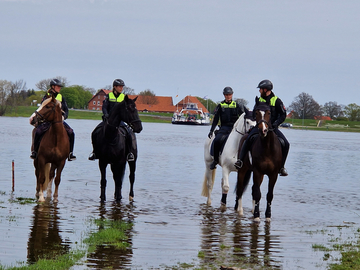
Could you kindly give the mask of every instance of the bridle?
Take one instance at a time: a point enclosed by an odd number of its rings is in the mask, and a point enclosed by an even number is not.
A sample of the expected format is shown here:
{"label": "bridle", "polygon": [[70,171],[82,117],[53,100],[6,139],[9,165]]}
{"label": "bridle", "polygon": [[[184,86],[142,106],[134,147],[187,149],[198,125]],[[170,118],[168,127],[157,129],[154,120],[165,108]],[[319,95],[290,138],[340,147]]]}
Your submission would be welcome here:
{"label": "bridle", "polygon": [[243,127],[244,131],[240,131],[237,129],[237,125],[235,128],[235,131],[241,135],[245,135],[245,134],[250,132],[251,128],[250,128],[248,132],[246,132],[246,119],[247,119],[244,115],[244,118],[243,123],[244,121]]}
{"label": "bridle", "polygon": [[274,129],[275,128],[270,128],[271,124],[270,126],[269,122],[263,119],[262,119],[257,122],[255,127],[260,128],[258,127],[261,123],[265,123],[268,127],[268,131],[273,131]]}
{"label": "bridle", "polygon": [[[47,116],[52,113],[55,113],[56,103],[51,101],[51,102],[48,103],[52,103],[55,105],[50,109],[52,110],[45,112],[47,113],[43,115],[39,112],[37,110],[34,112],[37,119],[38,123],[42,123],[48,121],[46,120],[46,116]],[[63,121],[52,121],[51,123],[55,124],[56,123],[60,123]],[[50,122],[49,120],[48,122]]]}

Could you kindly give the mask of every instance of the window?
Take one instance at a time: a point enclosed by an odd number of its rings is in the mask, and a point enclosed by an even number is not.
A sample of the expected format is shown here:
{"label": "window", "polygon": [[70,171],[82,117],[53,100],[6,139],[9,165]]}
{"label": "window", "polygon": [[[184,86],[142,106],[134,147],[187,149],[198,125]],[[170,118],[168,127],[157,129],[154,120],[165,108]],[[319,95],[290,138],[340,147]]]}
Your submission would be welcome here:
{"label": "window", "polygon": [[93,101],[93,105],[96,105],[96,101]]}
{"label": "window", "polygon": [[98,101],[97,103],[98,107],[100,105],[100,101]]}

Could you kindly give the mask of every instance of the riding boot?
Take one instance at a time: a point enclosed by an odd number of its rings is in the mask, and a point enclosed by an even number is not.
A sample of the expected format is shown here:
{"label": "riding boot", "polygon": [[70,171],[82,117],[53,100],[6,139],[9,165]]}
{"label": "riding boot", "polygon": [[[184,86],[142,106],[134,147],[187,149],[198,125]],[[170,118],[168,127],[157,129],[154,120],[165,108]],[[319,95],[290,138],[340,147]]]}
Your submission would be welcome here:
{"label": "riding boot", "polygon": [[74,144],[75,136],[74,132],[70,133],[72,134],[68,134],[69,138],[70,146],[70,153],[68,159],[68,161],[71,161],[76,160],[76,156],[73,155]]}
{"label": "riding boot", "polygon": [[289,150],[286,146],[281,144],[282,152],[282,165],[280,170],[279,173],[280,176],[287,176],[288,174],[288,173],[285,167],[284,167],[286,159],[287,159],[288,152]]}
{"label": "riding boot", "polygon": [[251,143],[249,141],[251,140],[250,136],[248,137],[247,137],[242,146],[238,156],[238,160],[235,162],[234,166],[238,169],[242,168],[243,164],[243,163],[245,156],[250,149]]}
{"label": "riding boot", "polygon": [[41,137],[36,131],[36,129],[34,129],[33,134],[33,139],[31,148],[32,152],[30,156],[30,158],[35,159],[37,158],[37,153],[40,145]]}
{"label": "riding boot", "polygon": [[216,141],[214,141],[214,159],[213,161],[210,165],[210,170],[214,170],[216,167],[216,166],[219,162],[219,154],[220,150],[218,144],[218,142]]}
{"label": "riding boot", "polygon": [[127,135],[126,137],[128,149],[129,152],[127,156],[127,161],[134,161],[135,159],[134,153],[136,152],[136,139],[135,135],[131,129],[127,125]]}

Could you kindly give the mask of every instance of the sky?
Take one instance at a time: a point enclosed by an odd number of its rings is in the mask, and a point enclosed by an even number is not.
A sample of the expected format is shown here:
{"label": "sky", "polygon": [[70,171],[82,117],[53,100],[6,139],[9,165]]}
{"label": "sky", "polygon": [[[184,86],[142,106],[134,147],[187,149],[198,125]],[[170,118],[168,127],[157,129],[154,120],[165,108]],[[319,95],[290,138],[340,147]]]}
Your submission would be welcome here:
{"label": "sky", "polygon": [[188,95],[210,98],[216,102],[223,100],[222,90],[228,85],[234,89],[234,98],[242,98],[248,101],[248,107],[252,109],[255,97],[259,94],[257,87],[260,80],[269,79],[274,83],[274,92],[288,107],[302,91],[309,94],[321,105],[333,101],[344,106],[354,102],[359,105],[360,37],[360,1],[356,0],[272,0],[130,0],[26,0],[0,0],[0,80],[16,81],[24,80],[28,89],[36,89],[35,84],[41,80],[61,76],[67,78],[70,84],[99,89],[111,84],[115,78],[123,79],[126,85],[137,93],[149,89],[159,96],[172,96],[175,104]]}

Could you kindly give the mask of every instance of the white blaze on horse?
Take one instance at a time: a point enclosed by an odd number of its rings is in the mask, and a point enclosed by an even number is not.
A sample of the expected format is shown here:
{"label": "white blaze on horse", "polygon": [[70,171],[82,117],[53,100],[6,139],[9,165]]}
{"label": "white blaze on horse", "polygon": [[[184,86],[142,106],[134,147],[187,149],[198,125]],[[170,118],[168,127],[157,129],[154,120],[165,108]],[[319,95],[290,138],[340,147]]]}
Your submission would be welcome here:
{"label": "white blaze on horse", "polygon": [[52,96],[43,101],[41,105],[31,116],[29,120],[31,125],[37,126],[40,122],[48,122],[51,124],[49,129],[44,134],[41,140],[37,157],[34,161],[35,173],[37,179],[36,194],[39,202],[45,202],[44,192],[47,188],[47,196],[51,197],[51,190],[52,182],[55,176],[55,191],[53,197],[56,202],[58,195],[58,189],[61,179],[61,174],[70,152],[69,138],[63,124],[63,120],[61,108],[61,103]]}
{"label": "white blaze on horse", "polygon": [[[252,120],[252,113],[245,108],[245,112],[241,115],[235,123],[231,132],[224,146],[222,151],[219,156],[219,164],[222,168],[222,194],[221,205],[226,207],[227,194],[229,190],[229,174],[233,171],[237,171],[234,165],[237,159],[239,144],[241,139],[251,128],[255,126],[255,121]],[[207,205],[211,206],[211,194],[213,187],[215,179],[216,169],[210,171],[210,165],[214,159],[213,158],[210,153],[211,146],[215,136],[213,135],[210,140],[208,137],[205,142],[204,149],[205,171],[202,192],[201,196],[207,197]]]}

